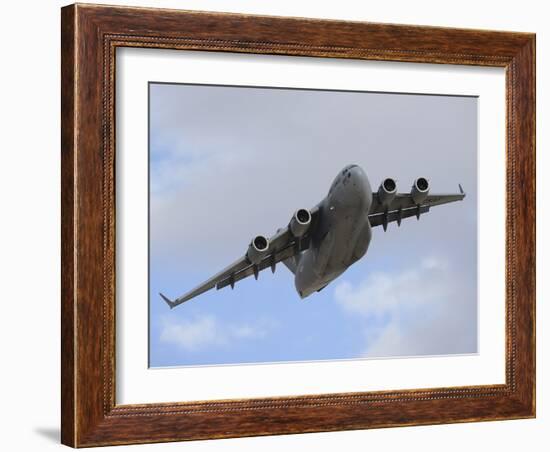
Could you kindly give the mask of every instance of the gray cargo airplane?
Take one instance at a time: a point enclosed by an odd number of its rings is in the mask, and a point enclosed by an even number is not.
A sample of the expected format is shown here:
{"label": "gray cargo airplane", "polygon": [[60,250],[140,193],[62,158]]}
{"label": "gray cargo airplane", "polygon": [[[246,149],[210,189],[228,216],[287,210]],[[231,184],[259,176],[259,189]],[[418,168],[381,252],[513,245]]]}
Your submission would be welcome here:
{"label": "gray cargo airplane", "polygon": [[402,219],[427,213],[431,207],[464,199],[465,194],[459,183],[460,194],[429,194],[429,181],[423,177],[416,179],[409,193],[398,193],[395,179],[387,178],[382,182],[377,192],[373,193],[368,179],[362,168],[357,165],[347,165],[335,178],[326,197],[310,210],[303,208],[297,210],[287,227],[280,229],[270,238],[259,235],[252,240],[244,256],[199,286],[175,300],[171,300],[161,293],[161,297],[172,308],[213,288],[219,289],[229,286],[234,287],[236,282],[252,275],[257,279],[260,272],[268,268],[275,272],[276,264],[282,261],[294,275],[296,290],[302,299],[317,291],[320,291],[344,272],[350,266],[365,255],[371,240],[373,227],[382,225],[385,232],[390,222],[396,222],[400,227]]}

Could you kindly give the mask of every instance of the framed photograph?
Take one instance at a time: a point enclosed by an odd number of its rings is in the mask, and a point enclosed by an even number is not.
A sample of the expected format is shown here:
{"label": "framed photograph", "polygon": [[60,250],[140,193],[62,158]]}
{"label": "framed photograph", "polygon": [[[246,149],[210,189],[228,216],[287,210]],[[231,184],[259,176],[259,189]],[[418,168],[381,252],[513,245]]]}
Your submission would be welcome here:
{"label": "framed photograph", "polygon": [[525,418],[535,417],[535,35],[521,33],[75,4],[62,8],[62,443],[78,447]]}

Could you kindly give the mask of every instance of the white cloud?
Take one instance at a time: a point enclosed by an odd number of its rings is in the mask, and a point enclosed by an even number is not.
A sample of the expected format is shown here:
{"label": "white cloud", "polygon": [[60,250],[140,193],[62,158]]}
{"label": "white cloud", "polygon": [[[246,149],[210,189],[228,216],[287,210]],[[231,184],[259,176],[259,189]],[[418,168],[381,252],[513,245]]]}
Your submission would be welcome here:
{"label": "white cloud", "polygon": [[256,326],[252,326],[247,324],[237,325],[228,325],[218,321],[216,317],[209,315],[205,315],[196,317],[190,320],[169,319],[168,317],[161,318],[162,326],[160,332],[160,342],[169,343],[179,346],[186,351],[193,352],[214,347],[225,347],[237,340],[250,340],[259,339],[265,337],[272,326],[265,322],[261,322]]}
{"label": "white cloud", "polygon": [[354,286],[345,280],[336,286],[334,293],[337,302],[349,313],[362,318],[365,338],[364,356],[407,356],[432,354],[471,353],[476,351],[477,327],[475,320],[475,292],[462,289],[465,285],[460,282],[460,274],[453,271],[445,260],[429,257],[419,263],[416,267],[396,272],[377,272],[367,276],[365,280]]}
{"label": "white cloud", "polygon": [[176,344],[188,351],[194,351],[206,347],[214,345],[223,345],[226,339],[220,335],[217,326],[217,322],[213,316],[203,316],[193,320],[181,321],[177,323],[171,320],[163,319],[163,325],[160,336],[160,342]]}
{"label": "white cloud", "polygon": [[418,267],[406,270],[400,273],[390,273],[376,272],[371,274],[360,284],[355,287],[345,280],[335,287],[335,296],[338,302],[348,311],[366,316],[372,315],[377,317],[387,314],[396,314],[404,307],[420,307],[438,300],[448,295],[449,289],[445,276],[446,264],[442,261],[432,258],[428,258],[420,263]]}
{"label": "white cloud", "polygon": [[267,333],[266,329],[265,329],[260,326],[254,326],[246,324],[243,325],[231,327],[230,332],[230,336],[237,338],[250,339],[261,338],[265,337]]}

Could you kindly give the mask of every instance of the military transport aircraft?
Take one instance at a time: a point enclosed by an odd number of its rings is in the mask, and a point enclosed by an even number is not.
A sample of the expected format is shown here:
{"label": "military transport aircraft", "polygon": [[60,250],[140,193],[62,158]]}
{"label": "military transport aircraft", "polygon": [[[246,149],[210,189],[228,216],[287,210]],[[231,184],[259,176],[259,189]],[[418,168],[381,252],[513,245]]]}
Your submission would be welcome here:
{"label": "military transport aircraft", "polygon": [[429,181],[423,177],[416,179],[409,193],[398,193],[395,179],[387,178],[382,182],[377,192],[373,193],[368,179],[362,168],[357,165],[348,165],[338,173],[326,197],[310,210],[303,208],[298,209],[287,226],[269,238],[259,235],[252,239],[244,256],[194,289],[174,300],[160,294],[167,304],[172,308],[213,288],[219,289],[229,286],[234,287],[236,282],[252,275],[257,279],[260,272],[268,268],[275,272],[276,264],[282,262],[295,276],[295,287],[300,297],[304,298],[324,288],[365,255],[372,237],[371,227],[382,226],[385,232],[389,222],[396,222],[400,227],[402,219],[427,213],[431,207],[464,199],[465,193],[459,183],[460,194],[429,194]]}

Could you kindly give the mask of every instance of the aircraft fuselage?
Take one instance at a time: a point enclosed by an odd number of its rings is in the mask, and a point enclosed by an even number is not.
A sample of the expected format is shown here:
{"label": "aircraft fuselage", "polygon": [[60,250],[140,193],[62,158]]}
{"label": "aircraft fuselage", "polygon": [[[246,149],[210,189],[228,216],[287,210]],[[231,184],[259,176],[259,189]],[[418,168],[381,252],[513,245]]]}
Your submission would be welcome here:
{"label": "aircraft fuselage", "polygon": [[371,187],[368,179],[362,168],[356,165],[348,165],[338,175],[332,184],[329,192],[319,205],[320,212],[318,228],[312,238],[312,245],[296,257],[295,286],[301,298],[305,298],[314,292],[320,290],[340,275],[352,264],[364,256],[369,246],[372,234],[368,216],[373,197]]}

